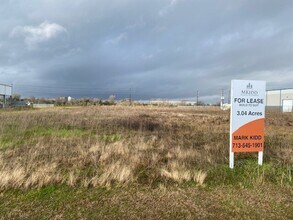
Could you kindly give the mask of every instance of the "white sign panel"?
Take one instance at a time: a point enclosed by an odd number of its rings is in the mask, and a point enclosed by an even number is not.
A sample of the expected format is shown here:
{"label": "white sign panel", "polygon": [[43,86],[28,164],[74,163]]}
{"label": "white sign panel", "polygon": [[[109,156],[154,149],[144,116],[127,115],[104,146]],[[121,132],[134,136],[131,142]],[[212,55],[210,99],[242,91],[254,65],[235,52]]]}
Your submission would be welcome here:
{"label": "white sign panel", "polygon": [[234,152],[261,152],[259,155],[259,163],[262,163],[262,154],[264,146],[264,134],[265,112],[265,105],[266,84],[264,81],[242,80],[232,80],[231,85],[231,104],[230,127],[230,167],[233,168],[234,164]]}
{"label": "white sign panel", "polygon": [[0,95],[11,96],[12,94],[12,87],[7,85],[0,84]]}

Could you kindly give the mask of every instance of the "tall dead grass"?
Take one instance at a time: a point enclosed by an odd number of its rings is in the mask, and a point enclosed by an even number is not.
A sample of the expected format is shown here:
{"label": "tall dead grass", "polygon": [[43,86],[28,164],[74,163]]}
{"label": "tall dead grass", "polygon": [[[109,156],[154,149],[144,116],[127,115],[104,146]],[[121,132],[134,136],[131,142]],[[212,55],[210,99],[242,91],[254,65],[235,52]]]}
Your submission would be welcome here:
{"label": "tall dead grass", "polygon": [[[141,107],[117,107],[62,108],[36,111],[26,111],[0,112],[0,189],[41,187],[51,184],[66,184],[73,187],[77,186],[92,187],[100,186],[125,185],[132,183],[143,184],[149,184],[169,182],[180,183],[191,181],[199,185],[203,185],[208,174],[208,168],[222,164],[226,164],[228,159],[228,145],[229,117],[228,113],[213,109],[163,108]],[[292,143],[293,123],[291,115],[269,114],[267,122],[267,143],[266,150],[271,160],[285,164],[292,164]],[[239,155],[239,157],[246,157],[246,155]]]}

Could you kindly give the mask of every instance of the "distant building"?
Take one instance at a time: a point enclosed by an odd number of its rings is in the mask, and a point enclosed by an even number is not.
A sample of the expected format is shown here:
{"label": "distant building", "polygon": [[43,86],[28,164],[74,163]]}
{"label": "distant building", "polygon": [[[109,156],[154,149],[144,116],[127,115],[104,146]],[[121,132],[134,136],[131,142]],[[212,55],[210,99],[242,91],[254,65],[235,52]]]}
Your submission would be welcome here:
{"label": "distant building", "polygon": [[66,102],[71,102],[72,101],[72,97],[70,96],[66,96],[68,97],[65,97]]}
{"label": "distant building", "polygon": [[184,106],[189,106],[198,104],[195,102],[197,101],[181,100],[169,100],[158,99],[154,100],[150,100],[149,104],[162,105],[167,105]]}
{"label": "distant building", "polygon": [[27,107],[31,106],[31,102],[30,102],[26,100],[19,100],[21,101],[16,101],[12,102],[12,107]]}
{"label": "distant building", "polygon": [[[266,91],[266,110],[269,111],[288,112],[293,112],[293,89],[279,89],[275,90],[270,90]],[[223,107],[220,107],[225,110],[227,109],[230,109],[231,105],[229,104],[223,104]]]}
{"label": "distant building", "polygon": [[267,110],[272,111],[291,112],[293,112],[293,89],[279,89],[277,90],[268,90],[266,93],[266,106]]}
{"label": "distant building", "polygon": [[70,96],[65,96],[67,97],[61,97],[57,98],[57,100],[66,102],[70,102],[74,99]]}
{"label": "distant building", "polygon": [[11,104],[12,96],[12,86],[3,84],[0,84],[0,108],[3,108],[9,106]]}
{"label": "distant building", "polygon": [[56,106],[53,104],[32,104],[32,107],[35,108],[39,109],[48,108],[52,108]]}

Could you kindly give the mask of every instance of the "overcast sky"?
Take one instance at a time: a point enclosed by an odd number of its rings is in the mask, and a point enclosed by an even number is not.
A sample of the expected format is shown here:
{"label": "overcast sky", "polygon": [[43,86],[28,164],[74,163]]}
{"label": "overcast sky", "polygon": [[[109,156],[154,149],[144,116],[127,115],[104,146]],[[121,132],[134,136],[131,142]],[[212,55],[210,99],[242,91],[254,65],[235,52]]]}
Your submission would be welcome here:
{"label": "overcast sky", "polygon": [[267,80],[267,89],[293,87],[293,5],[292,0],[182,0],[33,0],[1,0],[0,11],[0,83],[15,84],[15,91],[25,96],[52,97],[70,95],[74,97],[90,96],[101,97],[116,94],[119,98],[128,97],[130,87],[136,99],[169,98],[173,99],[194,97],[198,89],[202,100],[217,100],[223,87],[228,92],[231,79],[244,79]]}

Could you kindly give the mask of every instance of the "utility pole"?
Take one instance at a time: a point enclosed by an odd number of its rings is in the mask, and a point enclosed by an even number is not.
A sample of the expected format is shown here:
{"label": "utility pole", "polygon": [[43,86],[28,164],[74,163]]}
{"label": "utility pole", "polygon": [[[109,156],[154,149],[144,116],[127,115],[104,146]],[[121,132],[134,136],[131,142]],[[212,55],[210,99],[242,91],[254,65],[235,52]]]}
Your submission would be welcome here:
{"label": "utility pole", "polygon": [[130,91],[129,96],[129,101],[131,106],[132,104],[132,89],[130,87],[130,90],[129,93]]}
{"label": "utility pole", "polygon": [[14,90],[14,86],[12,82],[11,87],[11,92],[10,101],[10,105],[12,105],[13,99]]}
{"label": "utility pole", "polygon": [[222,87],[221,94],[221,104],[220,105],[222,109],[224,102],[224,90]]}
{"label": "utility pole", "polygon": [[199,95],[199,91],[197,89],[197,94],[196,99],[197,97],[196,101],[197,99],[196,104],[198,107]]}

